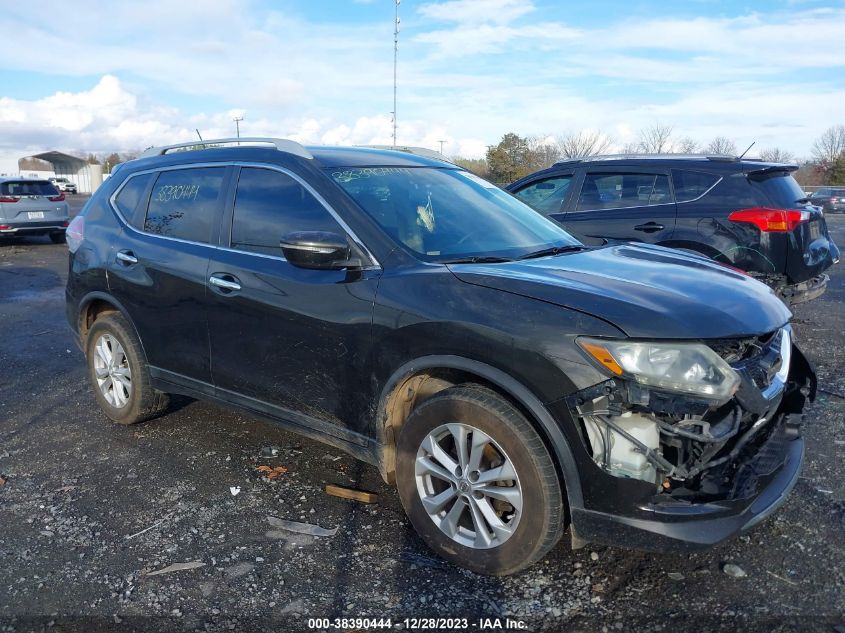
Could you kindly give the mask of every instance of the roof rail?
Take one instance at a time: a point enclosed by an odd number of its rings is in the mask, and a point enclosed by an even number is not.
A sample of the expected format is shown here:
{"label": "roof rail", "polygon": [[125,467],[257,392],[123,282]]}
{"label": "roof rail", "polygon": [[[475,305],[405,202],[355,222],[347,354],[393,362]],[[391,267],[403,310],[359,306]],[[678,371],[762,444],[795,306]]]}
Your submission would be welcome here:
{"label": "roof rail", "polygon": [[588,156],[564,159],[556,162],[555,165],[585,162],[592,162],[606,160],[703,160],[733,162],[740,160],[736,156],[704,154],[673,154],[669,153],[661,154],[620,154]]}
{"label": "roof rail", "polygon": [[303,146],[297,142],[286,139],[282,139],[266,137],[242,137],[238,138],[212,139],[200,141],[194,141],[158,147],[151,147],[140,154],[138,158],[164,155],[173,150],[188,148],[196,148],[209,149],[210,145],[216,146],[226,144],[251,144],[260,143],[272,145],[279,151],[299,156],[308,159],[313,159],[313,155]]}
{"label": "roof rail", "polygon": [[376,145],[375,145],[360,145],[356,147],[398,151],[416,155],[428,158],[453,163],[438,151],[423,147],[411,146]]}

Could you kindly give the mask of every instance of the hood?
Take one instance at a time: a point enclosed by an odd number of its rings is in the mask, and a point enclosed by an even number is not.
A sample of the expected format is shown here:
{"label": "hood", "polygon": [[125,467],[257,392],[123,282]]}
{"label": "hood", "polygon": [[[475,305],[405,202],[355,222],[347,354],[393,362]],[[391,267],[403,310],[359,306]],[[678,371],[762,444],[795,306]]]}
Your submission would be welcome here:
{"label": "hood", "polygon": [[555,256],[496,264],[450,264],[449,268],[461,281],[541,300],[592,315],[611,323],[633,338],[682,339],[722,338],[759,335],[775,330],[787,323],[792,314],[766,285],[703,257],[657,246],[625,244],[613,245]]}

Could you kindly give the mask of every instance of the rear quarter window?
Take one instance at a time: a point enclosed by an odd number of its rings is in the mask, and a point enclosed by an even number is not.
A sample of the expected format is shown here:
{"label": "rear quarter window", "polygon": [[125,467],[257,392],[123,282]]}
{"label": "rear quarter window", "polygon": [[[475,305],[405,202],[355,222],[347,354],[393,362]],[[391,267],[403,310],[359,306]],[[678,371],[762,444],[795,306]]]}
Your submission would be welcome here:
{"label": "rear quarter window", "polygon": [[676,202],[685,202],[697,199],[706,193],[720,180],[720,176],[711,173],[687,170],[672,170],[672,177],[674,188]]}
{"label": "rear quarter window", "polygon": [[149,233],[203,243],[210,243],[212,238],[212,230],[220,209],[226,170],[222,167],[179,169],[161,172],[153,186],[144,224],[144,230]]}
{"label": "rear quarter window", "polygon": [[149,186],[157,174],[149,173],[136,176],[130,176],[115,198],[115,206],[127,222],[138,229],[144,229],[144,211],[146,207]]}

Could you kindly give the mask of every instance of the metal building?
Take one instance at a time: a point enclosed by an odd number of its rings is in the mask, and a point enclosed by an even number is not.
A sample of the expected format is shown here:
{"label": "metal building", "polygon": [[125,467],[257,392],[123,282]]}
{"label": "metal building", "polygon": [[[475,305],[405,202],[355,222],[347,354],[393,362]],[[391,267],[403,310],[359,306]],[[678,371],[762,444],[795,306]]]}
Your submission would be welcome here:
{"label": "metal building", "polygon": [[[92,193],[103,182],[102,165],[88,163],[84,160],[75,156],[56,151],[49,151],[32,155],[32,158],[40,159],[51,164],[56,177],[64,177],[77,185],[79,193]],[[32,174],[39,177],[45,177],[42,172],[36,172]],[[21,170],[21,176],[29,175],[27,170]]]}

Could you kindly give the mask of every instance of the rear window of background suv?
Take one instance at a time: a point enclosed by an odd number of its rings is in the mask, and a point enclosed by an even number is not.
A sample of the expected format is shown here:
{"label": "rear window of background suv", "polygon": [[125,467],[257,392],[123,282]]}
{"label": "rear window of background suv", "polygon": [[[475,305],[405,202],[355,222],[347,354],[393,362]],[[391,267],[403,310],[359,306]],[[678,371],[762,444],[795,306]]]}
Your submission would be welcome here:
{"label": "rear window of background suv", "polygon": [[774,208],[785,209],[801,206],[797,201],[803,199],[806,195],[792,175],[786,172],[777,172],[760,176],[751,175],[747,178],[757,193],[763,193],[765,197]]}
{"label": "rear window of background suv", "polygon": [[59,196],[59,191],[50,181],[5,181],[0,184],[0,195],[9,196]]}

